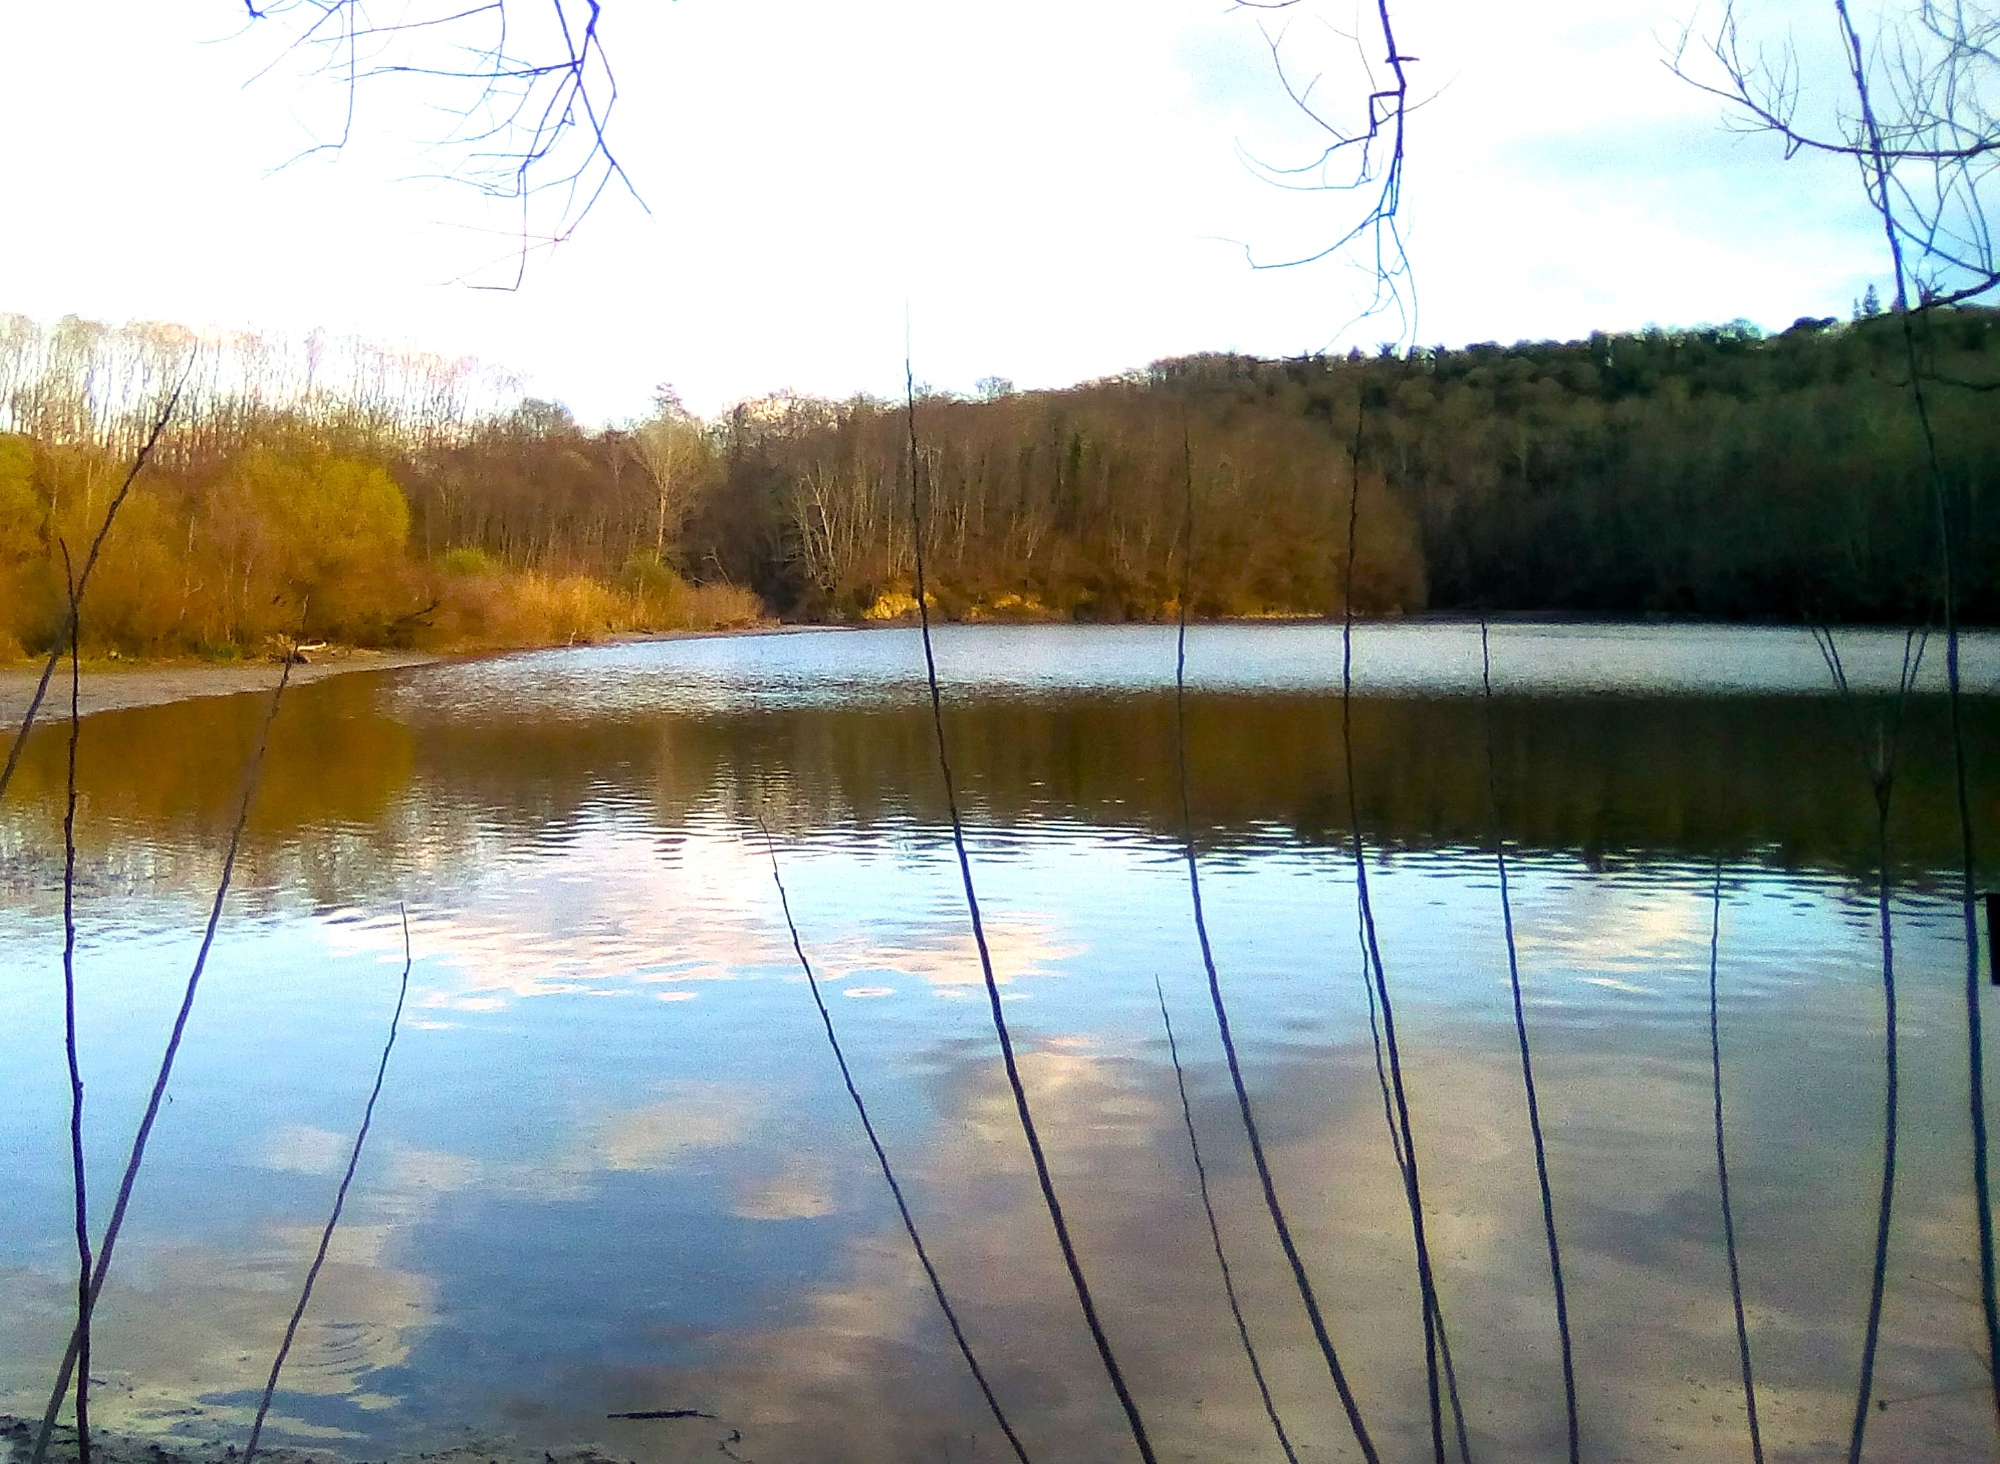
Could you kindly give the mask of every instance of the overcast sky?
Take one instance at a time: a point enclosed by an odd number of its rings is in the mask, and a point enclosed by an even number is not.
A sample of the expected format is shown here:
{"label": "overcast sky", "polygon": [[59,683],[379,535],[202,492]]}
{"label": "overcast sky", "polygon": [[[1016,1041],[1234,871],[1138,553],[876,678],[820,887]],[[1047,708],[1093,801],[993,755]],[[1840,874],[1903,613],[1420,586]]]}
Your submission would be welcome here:
{"label": "overcast sky", "polygon": [[[1385,340],[1394,322],[1352,322],[1366,283],[1345,264],[1256,272],[1245,259],[1311,251],[1353,221],[1351,198],[1273,188],[1243,161],[1307,156],[1311,136],[1278,87],[1259,27],[1289,26],[1285,52],[1301,77],[1345,61],[1353,4],[1256,14],[1210,0],[606,0],[605,40],[622,88],[611,134],[647,207],[614,193],[511,294],[455,284],[508,250],[504,220],[436,172],[452,155],[424,150],[448,96],[414,87],[365,89],[348,150],[277,166],[339,125],[340,88],[302,75],[275,26],[246,26],[236,0],[78,0],[0,5],[0,311],[302,332],[313,327],[483,357],[593,422],[641,412],[655,384],[670,381],[699,410],[782,387],[834,395],[899,388],[907,302],[918,378],[959,390],[988,375],[1053,386],[1203,349],[1285,354]],[[1725,132],[1719,105],[1671,77],[1662,59],[1693,8],[1636,0],[1404,0],[1399,22],[1418,88],[1437,95],[1413,119],[1405,217],[1419,293],[1418,341],[1456,344],[1746,317],[1778,329],[1802,314],[1843,314],[1882,265],[1851,169]],[[1826,5],[1772,1],[1760,13],[1772,35],[1790,19],[1811,39],[1828,25]],[[1329,108],[1355,115],[1344,69],[1323,83]]]}

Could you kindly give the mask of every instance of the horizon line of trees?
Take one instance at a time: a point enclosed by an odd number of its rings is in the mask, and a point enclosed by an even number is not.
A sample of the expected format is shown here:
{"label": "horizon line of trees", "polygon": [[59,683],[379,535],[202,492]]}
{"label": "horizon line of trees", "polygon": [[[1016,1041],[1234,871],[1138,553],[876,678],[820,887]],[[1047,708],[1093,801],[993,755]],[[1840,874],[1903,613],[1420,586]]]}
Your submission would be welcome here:
{"label": "horizon line of trees", "polygon": [[[1937,528],[1906,395],[1898,318],[1858,314],[1850,324],[1811,318],[1768,338],[1748,324],[1283,360],[1203,354],[1060,390],[1020,391],[990,380],[971,398],[928,390],[916,403],[926,560],[938,611],[948,618],[1161,619],[1177,612],[1187,514],[1194,513],[1193,615],[1327,615],[1341,604],[1350,494],[1357,491],[1354,602],[1367,614],[1444,610],[1843,621],[1923,621],[1937,601]],[[186,379],[181,407],[109,543],[87,637],[132,652],[246,650],[292,629],[361,645],[573,639],[659,621],[665,600],[707,595],[727,621],[767,611],[798,620],[850,620],[913,611],[908,431],[902,402],[775,394],[704,421],[663,387],[644,420],[593,430],[475,363],[343,343],[210,339],[162,327],[0,322],[0,639],[43,646],[62,616],[61,545],[77,546],[123,475],[133,439],[175,381]],[[1918,315],[1949,472],[1964,485],[1962,613],[1998,622],[2000,312],[1961,306]],[[534,615],[504,615],[505,584],[544,602]]]}
{"label": "horizon line of trees", "polygon": [[[1173,604],[1184,497],[1181,431],[1189,443],[1195,495],[1195,614],[1328,613],[1336,606],[1354,448],[1360,455],[1356,603],[1367,612],[1478,610],[1841,622],[1926,620],[1938,604],[1938,527],[1907,392],[1899,318],[1860,307],[1851,323],[1812,317],[1768,338],[1752,324],[1593,335],[1586,339],[1264,360],[1240,355],[1196,355],[1064,390],[1023,392],[989,381],[975,399],[932,393],[917,402],[932,539],[927,557],[945,614],[977,614],[1014,595],[1041,612],[1099,619],[1163,616]],[[897,486],[902,404],[781,396],[739,406],[709,429],[720,463],[688,520],[683,553],[712,560],[788,615],[842,617],[907,579],[907,479]],[[2000,311],[1965,306],[1917,315],[1948,472],[1964,484],[1962,615],[2000,622],[2000,411]]]}
{"label": "horizon line of trees", "polygon": [[688,584],[654,553],[603,563],[569,552],[552,558],[509,553],[478,535],[419,543],[410,476],[460,443],[492,434],[500,422],[534,434],[539,422],[511,380],[475,362],[312,335],[297,342],[245,333],[217,336],[150,322],[113,328],[69,317],[46,329],[19,315],[0,315],[0,656],[45,650],[64,633],[68,555],[83,553],[167,402],[174,402],[167,425],[119,512],[91,586],[81,637],[91,650],[132,654],[256,655],[289,638],[371,646],[504,646],[558,643],[623,631],[741,625],[762,614],[753,594],[730,586]]}

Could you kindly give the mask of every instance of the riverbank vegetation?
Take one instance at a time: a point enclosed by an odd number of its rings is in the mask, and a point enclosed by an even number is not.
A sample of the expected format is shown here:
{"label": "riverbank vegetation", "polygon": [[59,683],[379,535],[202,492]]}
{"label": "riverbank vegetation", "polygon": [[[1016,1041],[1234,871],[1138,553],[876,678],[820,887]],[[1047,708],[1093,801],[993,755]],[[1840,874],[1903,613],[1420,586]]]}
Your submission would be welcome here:
{"label": "riverbank vegetation", "polygon": [[[179,390],[177,407],[119,513],[91,583],[81,634],[88,652],[236,659],[293,639],[358,645],[464,649],[565,643],[612,634],[751,624],[764,614],[754,594],[725,582],[691,582],[636,542],[592,555],[576,531],[589,523],[580,511],[560,542],[520,547],[494,532],[435,535],[451,487],[434,469],[473,443],[488,447],[482,487],[504,487],[508,460],[495,448],[523,438],[541,444],[548,467],[562,469],[568,444],[511,403],[509,384],[470,363],[311,338],[299,346],[247,337],[205,342],[174,326],[139,325],[113,329],[71,319],[45,330],[20,317],[0,317],[0,507],[0,653],[44,649],[60,638],[67,607],[65,553],[80,560],[166,397]],[[532,484],[548,513],[571,513],[556,472]]]}
{"label": "riverbank vegetation", "polygon": [[[1899,324],[1887,317],[1806,322],[1768,339],[1748,325],[1285,361],[1200,355],[1060,391],[1020,392],[990,380],[971,398],[930,392],[916,404],[933,606],[946,618],[1162,619],[1175,611],[1186,478],[1192,474],[1200,553],[1190,609],[1198,616],[1322,615],[1341,604],[1350,483],[1361,484],[1353,598],[1364,613],[1470,610],[1842,621],[1923,619],[1934,600],[1937,530],[1906,399]],[[98,651],[239,657],[288,635],[380,646],[467,647],[560,643],[620,632],[744,624],[765,614],[836,620],[888,619],[913,610],[908,457],[900,404],[779,394],[700,420],[663,389],[646,420],[594,430],[472,363],[330,341],[203,340],[175,327],[0,320],[0,650],[41,649],[57,638],[64,605],[62,549],[86,544],[155,405],[194,360],[173,424],[123,510],[91,592],[85,642]],[[1920,317],[1950,473],[1966,485],[1965,563],[2000,564],[2000,415],[1991,411],[2000,362],[1996,311],[1961,307]],[[1965,615],[2000,619],[2000,586],[1991,575],[1961,587]]]}

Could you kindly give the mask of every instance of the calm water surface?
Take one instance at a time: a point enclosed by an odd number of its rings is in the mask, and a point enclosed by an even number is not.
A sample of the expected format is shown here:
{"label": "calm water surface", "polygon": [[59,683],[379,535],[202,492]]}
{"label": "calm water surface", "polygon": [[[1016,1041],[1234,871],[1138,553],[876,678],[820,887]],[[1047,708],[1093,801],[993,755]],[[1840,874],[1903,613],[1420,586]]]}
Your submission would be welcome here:
{"label": "calm water surface", "polygon": [[[99,1315],[97,1417],[114,1428],[239,1440],[340,1175],[396,995],[406,906],[415,958],[409,1009],[344,1222],[278,1399],[282,1439],[358,1457],[485,1439],[535,1450],[593,1443],[619,1458],[900,1461],[1010,1458],[948,1338],[847,1100],[786,936],[756,821],[768,820],[796,915],[860,1085],[993,1385],[1038,1460],[1133,1457],[1064,1276],[1011,1107],[952,863],[913,632],[885,629],[587,649],[320,682],[286,698],[231,901]],[[1857,698],[1840,702],[1802,631],[1497,627],[1492,735],[1573,1319],[1587,1458],[1748,1457],[1714,1173],[1707,1011],[1711,884],[1722,866],[1719,986],[1733,1184],[1767,1453],[1802,1460],[1845,1448],[1859,1358],[1880,1163],[1883,1017],[1864,741],[1902,654],[1899,635],[1843,637]],[[1280,1459],[1222,1300],[1154,990],[1171,1006],[1224,1235],[1276,1399],[1304,1459],[1358,1458],[1259,1201],[1193,942],[1174,765],[1171,633],[1149,628],[966,628],[938,635],[949,727],[998,976],[1054,1172],[1111,1334],[1164,1459]],[[1389,1460],[1428,1458],[1420,1325],[1406,1214],[1374,1067],[1340,756],[1337,631],[1275,626],[1198,629],[1189,642],[1191,788],[1210,931],[1273,1167],[1363,1411]],[[1492,862],[1476,628],[1425,624],[1357,635],[1356,785],[1458,1375],[1478,1460],[1560,1457],[1562,1390]],[[1904,729],[1892,848],[1903,1063],[1902,1165],[1870,1457],[1912,1460],[1989,1458],[1965,1117],[1963,951],[1951,881],[1957,846],[1936,645]],[[79,979],[93,1192],[101,1219],[192,956],[261,702],[239,696],[94,717],[84,725]],[[72,1288],[60,992],[60,727],[38,738],[0,816],[0,1296],[0,1410],[40,1412]],[[2000,643],[1967,644],[1967,730],[1980,837],[2000,847]],[[608,1413],[673,1407],[710,1419],[618,1423]]]}

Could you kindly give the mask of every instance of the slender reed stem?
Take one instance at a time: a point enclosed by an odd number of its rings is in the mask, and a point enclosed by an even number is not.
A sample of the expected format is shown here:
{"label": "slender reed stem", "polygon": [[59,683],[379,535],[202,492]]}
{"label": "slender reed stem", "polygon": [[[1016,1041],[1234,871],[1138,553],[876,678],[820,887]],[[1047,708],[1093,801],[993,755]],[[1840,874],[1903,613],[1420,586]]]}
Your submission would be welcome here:
{"label": "slender reed stem", "polygon": [[[1385,1124],[1400,1177],[1407,1185],[1407,1173],[1400,1134],[1397,1128],[1391,1085],[1383,1043],[1377,1000],[1368,964],[1365,934],[1357,920],[1357,948],[1360,952],[1362,983],[1367,1005],[1373,1057]],[[1452,1411],[1457,1445],[1462,1463],[1469,1460],[1469,1445],[1454,1363],[1445,1318],[1440,1307],[1433,1313],[1437,1330],[1438,1352],[1445,1382],[1445,1394]]]}
{"label": "slender reed stem", "polygon": [[399,907],[405,955],[397,1000],[375,1078],[333,1205],[273,1362],[243,1455],[243,1464],[250,1464],[257,1452],[261,1434],[282,1372],[325,1261],[372,1122],[375,1107],[381,1093],[407,996],[412,963],[412,954],[406,908]]}
{"label": "slender reed stem", "polygon": [[1996,1414],[2000,1414],[2000,1290],[1996,1290],[1995,1229],[1991,1196],[1978,948],[1977,881],[1967,762],[1962,725],[1960,663],[1953,587],[1947,584],[1947,687],[1953,749],[1957,809],[1962,845],[1961,897],[1965,960],[1969,1114],[1973,1155],[1973,1182],[1979,1250],[1982,1312],[1987,1334],[1989,1371]]}
{"label": "slender reed stem", "polygon": [[220,876],[203,935],[144,1111],[138,1125],[103,1240],[97,1251],[85,1313],[71,1337],[36,1438],[30,1464],[43,1464],[57,1413],[77,1363],[80,1345],[108,1274],[112,1256],[143,1161],[147,1143],[158,1116],[215,937],[269,741],[270,731],[283,699],[293,664],[288,654],[259,733],[258,741],[242,778],[236,814]]}
{"label": "slender reed stem", "polygon": [[1030,1153],[1039,1187],[1067,1270],[1101,1362],[1128,1423],[1136,1447],[1145,1464],[1156,1464],[1154,1449],[1098,1313],[1051,1176],[1041,1139],[1034,1121],[1005,1017],[978,901],[948,754],[926,595],[920,453],[916,434],[913,372],[906,357],[906,397],[911,474],[911,523],[913,538],[915,588],[933,728],[955,852],[992,1020],[1018,1117]]}
{"label": "slender reed stem", "polygon": [[1213,1248],[1232,1318],[1264,1409],[1281,1448],[1290,1464],[1298,1464],[1298,1458],[1277,1410],[1243,1314],[1219,1228],[1184,1075],[1162,987],[1156,975],[1156,987],[1189,1144]]}
{"label": "slender reed stem", "polygon": [[1845,0],[1835,2],[1868,141],[1869,199],[1880,216],[1893,266],[1897,310],[1915,412],[1926,447],[1928,478],[1938,526],[1946,643],[1947,695],[1954,767],[1956,811],[1961,843],[1961,899],[1964,942],[1967,1041],[1968,1103],[1983,1319],[1986,1333],[1988,1369],[1996,1414],[2000,1416],[2000,1285],[1996,1284],[1995,1233],[1991,1193],[1978,952],[1976,854],[1962,719],[1957,602],[1958,567],[1951,500],[1920,364],[1913,313],[1909,308],[1906,263],[1896,220],[1891,170],[1869,87],[1862,44]]}
{"label": "slender reed stem", "polygon": [[1857,1396],[1848,1449],[1848,1464],[1860,1464],[1869,1410],[1887,1273],[1897,1154],[1899,1084],[1897,1006],[1891,914],[1891,876],[1889,858],[1888,824],[1893,773],[1886,771],[1876,779],[1878,863],[1878,912],[1885,1027],[1884,1149],[1870,1294]]}
{"label": "slender reed stem", "polygon": [[[6,793],[58,663],[66,649],[73,649],[82,599],[106,539],[135,482],[176,411],[195,359],[191,353],[180,377],[137,452],[125,479],[110,501],[86,555],[81,571],[72,577],[70,587],[70,606],[64,629],[49,652],[36,687],[0,771],[0,800]],[[68,555],[65,547],[64,555],[67,568]]]}
{"label": "slender reed stem", "polygon": [[[1891,904],[1892,869],[1890,864],[1889,829],[1901,727],[1928,642],[1929,628],[1906,630],[1897,690],[1887,715],[1876,714],[1871,737],[1864,730],[1861,748],[1876,807],[1878,882],[1878,918],[1885,1019],[1884,1153],[1870,1291],[1855,1411],[1849,1441],[1849,1464],[1859,1464],[1871,1398],[1890,1243],[1897,1150],[1899,1084],[1897,1006]],[[1813,635],[1842,704],[1851,700],[1851,686],[1831,628],[1815,625]]]}
{"label": "slender reed stem", "polygon": [[1193,917],[1211,1002],[1239,1110],[1267,1210],[1348,1423],[1366,1459],[1374,1464],[1378,1455],[1331,1337],[1277,1191],[1241,1068],[1207,928],[1194,840],[1187,751],[1185,670],[1188,603],[1191,594],[1194,522],[1191,454],[1184,426],[1184,459],[1186,500],[1176,653],[1175,688],[1177,770]]}
{"label": "slender reed stem", "polygon": [[935,1298],[963,1358],[988,1407],[1020,1464],[1030,1464],[1030,1457],[1015,1432],[971,1346],[918,1229],[902,1189],[856,1085],[816,977],[805,952],[781,876],[774,842],[760,815],[758,824],[763,834],[782,911],[792,943],[846,1089]]}
{"label": "slender reed stem", "polygon": [[1569,1464],[1578,1464],[1580,1453],[1579,1416],[1567,1296],[1543,1129],[1523,997],[1504,833],[1502,827],[1492,710],[1491,654],[1487,621],[1482,613],[1480,624],[1486,771],[1514,1019],[1543,1216],[1563,1374]]}
{"label": "slender reed stem", "polygon": [[1720,918],[1722,902],[1722,862],[1718,858],[1713,885],[1708,994],[1708,1005],[1715,1145],[1718,1183],[1732,1299],[1753,1464],[1763,1464],[1763,1453],[1756,1401],[1751,1349],[1744,1308],[1726,1152],[1724,1102],[1719,1031],[1718,975]]}
{"label": "slender reed stem", "polygon": [[1410,1217],[1423,1312],[1429,1416],[1434,1460],[1443,1464],[1446,1458],[1437,1335],[1439,1305],[1425,1227],[1417,1151],[1401,1063],[1392,1001],[1381,956],[1368,882],[1366,853],[1356,786],[1352,723],[1352,646],[1355,615],[1353,589],[1359,519],[1360,468],[1365,406],[1358,401],[1356,438],[1353,445],[1343,595],[1341,685],[1341,720],[1342,746],[1359,916],[1380,1013],[1403,1157],[1400,1165]]}
{"label": "slender reed stem", "polygon": [[71,1094],[70,1125],[75,1240],[78,1260],[77,1319],[79,1365],[75,1389],[75,1417],[78,1464],[90,1464],[90,1434],[88,1399],[91,1333],[88,1323],[92,1259],[89,1234],[85,1153],[83,1136],[84,1086],[80,1070],[76,1004],[75,961],[76,816],[78,799],[78,751],[80,736],[80,657],[75,629],[78,616],[78,592],[67,544],[61,543],[69,608],[70,707],[64,814],[63,920],[64,926],[63,964],[65,1043]]}

